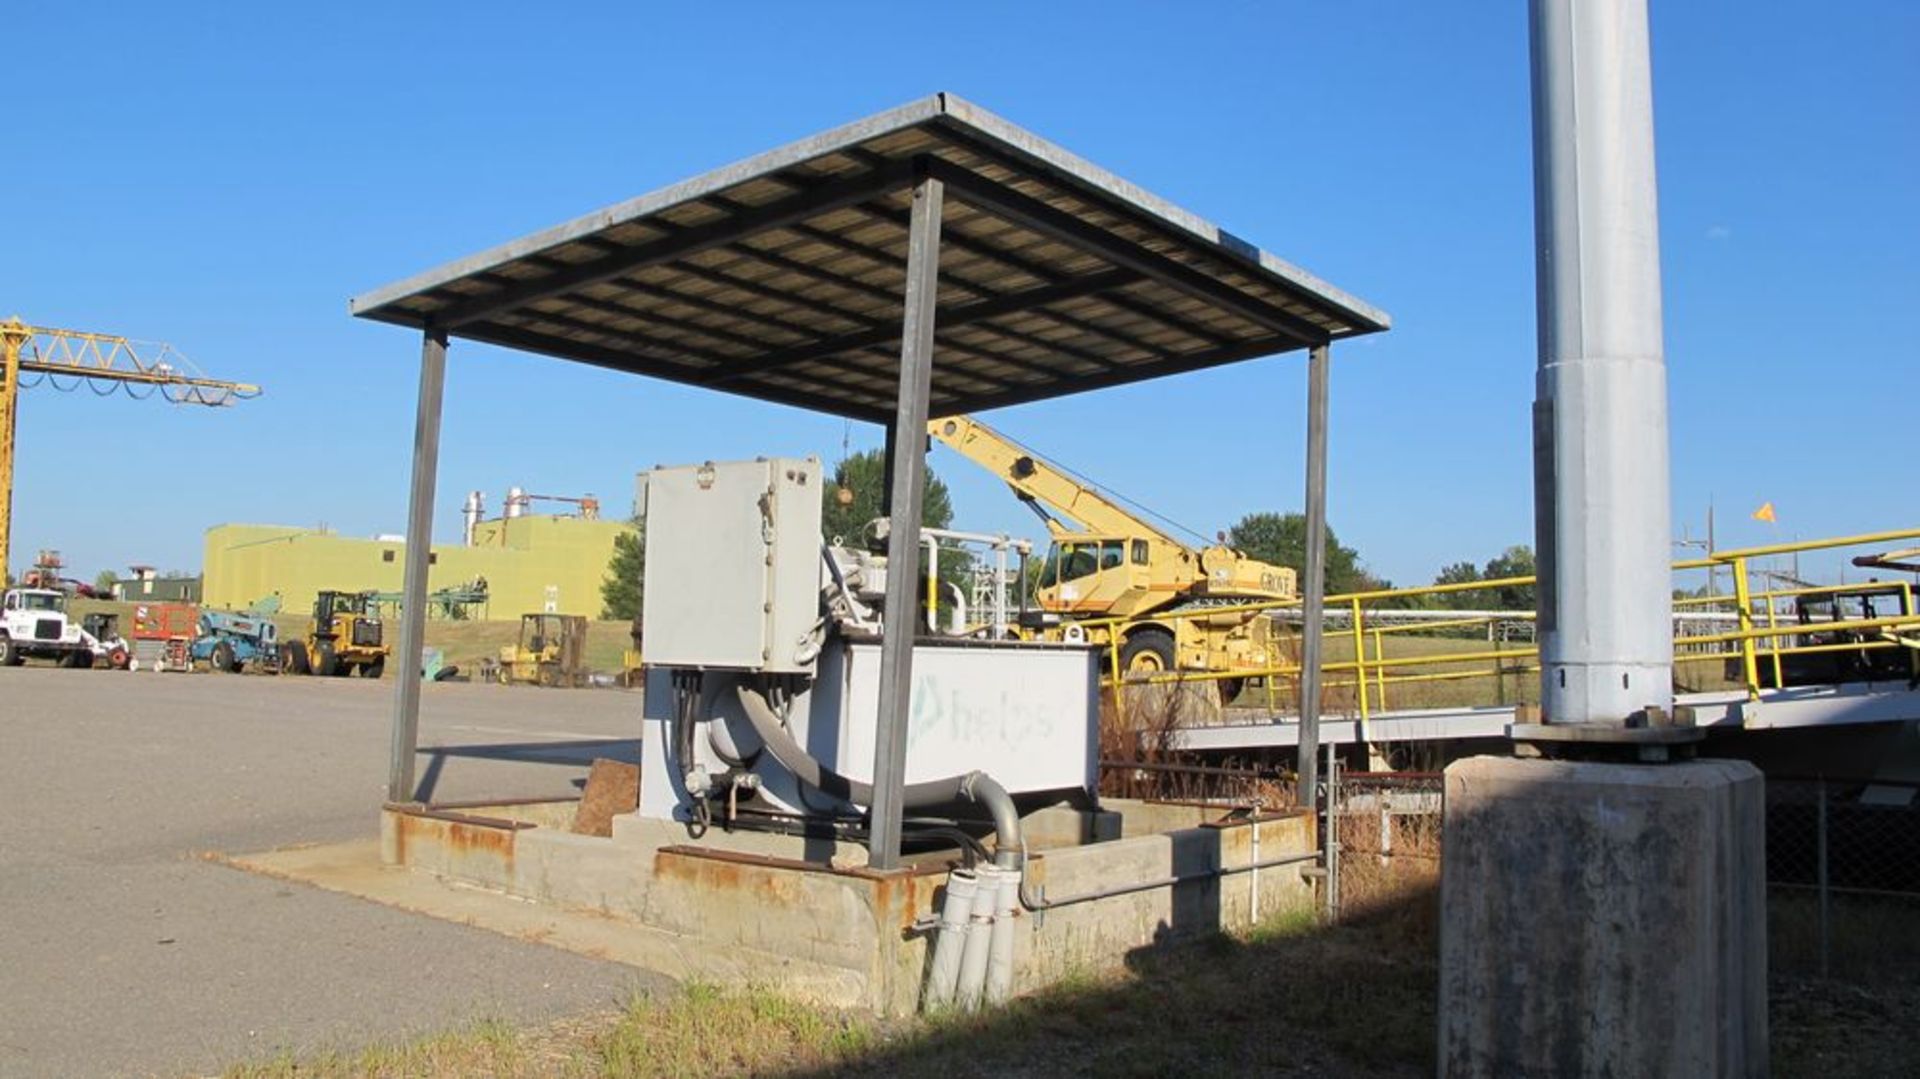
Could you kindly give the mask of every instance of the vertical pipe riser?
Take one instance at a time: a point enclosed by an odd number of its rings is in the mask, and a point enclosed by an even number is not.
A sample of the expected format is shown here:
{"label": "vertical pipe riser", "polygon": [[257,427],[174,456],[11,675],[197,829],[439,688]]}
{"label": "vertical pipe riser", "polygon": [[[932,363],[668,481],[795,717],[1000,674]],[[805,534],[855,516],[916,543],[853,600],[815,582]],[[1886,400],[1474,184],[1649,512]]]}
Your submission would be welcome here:
{"label": "vertical pipe riser", "polygon": [[998,874],[997,894],[991,931],[984,999],[990,1005],[998,1005],[1012,999],[1014,982],[1016,913],[1018,907],[1022,873],[1018,870],[1001,869]]}
{"label": "vertical pipe riser", "polygon": [[1539,368],[1536,411],[1536,544],[1540,553],[1542,700],[1548,722],[1618,722],[1648,706],[1671,710],[1669,455],[1647,22],[1645,0],[1536,0],[1531,4],[1539,302]]}
{"label": "vertical pipe riser", "polygon": [[983,866],[977,871],[978,882],[964,939],[956,998],[961,1010],[972,1011],[978,1009],[984,994],[992,942],[991,938],[1001,876],[1004,871],[994,867]]}
{"label": "vertical pipe riser", "polygon": [[924,1002],[926,1011],[937,1012],[951,1008],[956,1002],[962,954],[978,885],[974,874],[965,870],[956,870],[949,875],[930,961]]}

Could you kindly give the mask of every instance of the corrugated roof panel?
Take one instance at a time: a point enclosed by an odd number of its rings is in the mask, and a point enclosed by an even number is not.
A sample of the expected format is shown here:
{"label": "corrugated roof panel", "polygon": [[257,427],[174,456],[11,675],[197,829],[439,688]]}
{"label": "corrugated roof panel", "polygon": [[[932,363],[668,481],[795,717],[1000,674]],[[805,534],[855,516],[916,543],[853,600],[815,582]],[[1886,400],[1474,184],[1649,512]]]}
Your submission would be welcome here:
{"label": "corrugated roof panel", "polygon": [[933,396],[947,411],[1050,396],[1386,328],[1386,316],[1316,278],[962,100],[936,95],[546,230],[356,298],[353,313],[558,356],[871,419],[889,414],[894,388],[914,168],[946,180]]}

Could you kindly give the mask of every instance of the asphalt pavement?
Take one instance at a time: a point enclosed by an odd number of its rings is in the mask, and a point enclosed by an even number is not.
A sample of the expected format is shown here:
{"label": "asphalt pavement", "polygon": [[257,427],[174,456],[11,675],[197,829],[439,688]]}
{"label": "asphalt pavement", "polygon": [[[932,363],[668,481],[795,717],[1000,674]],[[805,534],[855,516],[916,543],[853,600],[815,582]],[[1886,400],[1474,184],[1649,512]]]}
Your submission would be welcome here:
{"label": "asphalt pavement", "polygon": [[[191,1076],[289,1049],[349,1048],[489,1018],[529,1022],[617,1005],[638,990],[667,984],[657,975],[238,870],[207,857],[375,835],[386,782],[392,681],[69,670],[32,666],[0,669],[0,1077]],[[618,690],[551,690],[445,683],[423,689],[420,772],[434,800],[574,794],[594,756],[636,759],[640,696]]]}

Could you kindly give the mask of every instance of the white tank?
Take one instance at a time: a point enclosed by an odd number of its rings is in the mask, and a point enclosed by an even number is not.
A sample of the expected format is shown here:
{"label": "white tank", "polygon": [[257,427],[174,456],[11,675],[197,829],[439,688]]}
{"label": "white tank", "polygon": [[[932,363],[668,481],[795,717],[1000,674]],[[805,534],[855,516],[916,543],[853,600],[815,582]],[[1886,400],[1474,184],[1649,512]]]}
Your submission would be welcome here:
{"label": "white tank", "polygon": [[522,516],[526,513],[529,500],[524,489],[514,485],[507,490],[504,512],[505,518],[516,518]]}

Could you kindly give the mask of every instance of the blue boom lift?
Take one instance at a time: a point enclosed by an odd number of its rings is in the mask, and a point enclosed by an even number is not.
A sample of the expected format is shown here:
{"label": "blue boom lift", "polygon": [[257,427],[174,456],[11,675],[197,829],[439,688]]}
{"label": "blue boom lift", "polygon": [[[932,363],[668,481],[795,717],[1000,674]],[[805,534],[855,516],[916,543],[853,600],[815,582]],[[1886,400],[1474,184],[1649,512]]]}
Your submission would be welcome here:
{"label": "blue boom lift", "polygon": [[264,672],[279,673],[279,655],[276,626],[270,618],[259,614],[203,610],[200,615],[197,635],[191,647],[192,659],[207,662],[212,671],[237,673],[249,664]]}

